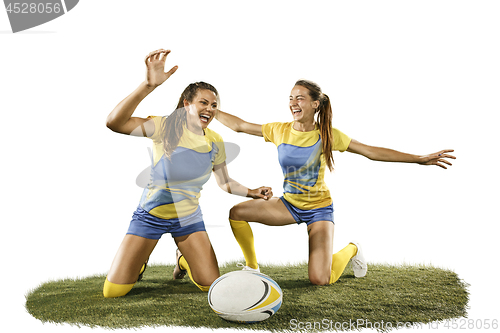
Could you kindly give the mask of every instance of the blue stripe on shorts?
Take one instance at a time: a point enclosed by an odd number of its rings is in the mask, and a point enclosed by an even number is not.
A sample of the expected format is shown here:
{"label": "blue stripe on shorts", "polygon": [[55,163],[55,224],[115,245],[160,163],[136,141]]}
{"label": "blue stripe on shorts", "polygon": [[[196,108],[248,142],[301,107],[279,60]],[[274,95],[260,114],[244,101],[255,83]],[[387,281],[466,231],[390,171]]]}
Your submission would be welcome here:
{"label": "blue stripe on shorts", "polygon": [[170,233],[172,237],[178,237],[183,236],[200,231],[206,231],[201,210],[199,206],[193,214],[181,218],[167,219],[161,219],[150,214],[141,207],[139,206],[133,214],[127,234],[130,234],[150,239],[160,239],[163,234]]}
{"label": "blue stripe on shorts", "polygon": [[297,224],[304,223],[308,225],[318,221],[330,221],[334,224],[333,215],[333,203],[325,207],[308,210],[303,210],[296,207],[289,203],[284,197],[280,197],[281,201],[282,201],[297,223]]}

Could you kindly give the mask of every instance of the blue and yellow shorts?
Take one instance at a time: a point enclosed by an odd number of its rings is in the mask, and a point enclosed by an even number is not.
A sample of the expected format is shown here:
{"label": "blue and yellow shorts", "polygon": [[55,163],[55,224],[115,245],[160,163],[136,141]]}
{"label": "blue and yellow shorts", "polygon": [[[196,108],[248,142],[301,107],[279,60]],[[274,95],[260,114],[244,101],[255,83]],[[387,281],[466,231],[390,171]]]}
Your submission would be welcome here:
{"label": "blue and yellow shorts", "polygon": [[308,225],[318,221],[330,221],[334,224],[333,215],[333,203],[325,207],[308,210],[303,210],[296,207],[289,203],[284,197],[280,197],[281,201],[282,201],[297,223],[297,224],[304,223]]}
{"label": "blue and yellow shorts", "polygon": [[170,233],[172,237],[178,237],[183,236],[200,231],[206,231],[201,210],[199,206],[195,212],[187,216],[181,218],[167,219],[158,218],[150,214],[139,206],[134,213],[127,234],[130,234],[150,239],[160,239],[163,234]]}

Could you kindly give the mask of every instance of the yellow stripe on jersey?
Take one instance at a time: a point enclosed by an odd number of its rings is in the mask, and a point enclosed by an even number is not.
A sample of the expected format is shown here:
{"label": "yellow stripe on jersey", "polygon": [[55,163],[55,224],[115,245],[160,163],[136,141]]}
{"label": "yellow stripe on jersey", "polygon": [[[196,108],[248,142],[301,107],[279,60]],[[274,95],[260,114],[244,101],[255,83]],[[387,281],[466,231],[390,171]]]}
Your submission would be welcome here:
{"label": "yellow stripe on jersey", "polygon": [[196,212],[198,205],[194,205],[193,201],[187,200],[183,200],[175,203],[161,205],[151,209],[148,213],[156,217],[165,219],[166,216],[173,218],[188,216]]}
{"label": "yellow stripe on jersey", "polygon": [[[322,150],[322,145],[320,132],[317,126],[313,131],[303,132],[298,131],[293,128],[293,122],[286,123],[270,123],[262,125],[262,131],[264,139],[268,142],[272,142],[278,147],[278,156],[285,180],[283,184],[284,190],[283,197],[294,206],[301,209],[311,209],[325,207],[331,204],[332,200],[328,188],[324,182],[324,176],[326,163]],[[337,129],[332,127],[333,139],[333,149],[342,152],[347,149],[351,141],[349,137]]]}
{"label": "yellow stripe on jersey", "polygon": [[140,203],[141,207],[154,216],[165,219],[170,219],[189,215],[196,211],[199,203],[200,192],[203,184],[207,182],[210,177],[213,167],[224,162],[226,158],[224,144],[221,136],[208,128],[204,130],[204,135],[198,135],[192,132],[184,126],[182,135],[176,148],[169,159],[164,154],[162,124],[166,117],[150,116],[155,128],[154,133],[149,137],[153,142],[153,151],[150,180],[142,195]]}

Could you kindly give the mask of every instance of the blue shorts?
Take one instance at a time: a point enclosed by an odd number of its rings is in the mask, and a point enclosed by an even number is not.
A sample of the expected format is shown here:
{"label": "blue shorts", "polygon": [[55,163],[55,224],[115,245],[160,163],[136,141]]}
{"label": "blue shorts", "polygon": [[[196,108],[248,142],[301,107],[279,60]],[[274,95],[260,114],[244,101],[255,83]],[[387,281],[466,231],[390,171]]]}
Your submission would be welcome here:
{"label": "blue shorts", "polygon": [[308,225],[318,221],[330,221],[334,224],[333,215],[333,203],[325,207],[308,210],[304,210],[297,208],[288,202],[284,197],[280,197],[281,201],[282,201],[297,223],[297,224],[304,223]]}
{"label": "blue shorts", "polygon": [[163,234],[170,233],[172,237],[178,237],[183,236],[200,231],[206,231],[201,210],[199,206],[193,214],[181,218],[167,219],[158,218],[150,214],[139,206],[133,214],[127,234],[130,234],[150,239],[160,239]]}

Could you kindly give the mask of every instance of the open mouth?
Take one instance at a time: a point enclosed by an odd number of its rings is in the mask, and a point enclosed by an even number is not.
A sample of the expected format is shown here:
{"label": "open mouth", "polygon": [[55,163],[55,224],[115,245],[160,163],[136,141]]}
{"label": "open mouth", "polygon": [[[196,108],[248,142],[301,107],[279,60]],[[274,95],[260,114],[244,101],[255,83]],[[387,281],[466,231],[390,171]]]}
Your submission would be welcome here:
{"label": "open mouth", "polygon": [[302,110],[292,110],[294,116],[302,114]]}
{"label": "open mouth", "polygon": [[201,116],[200,114],[200,118],[201,122],[206,123],[208,123],[211,117],[208,115],[204,115],[203,113]]}

